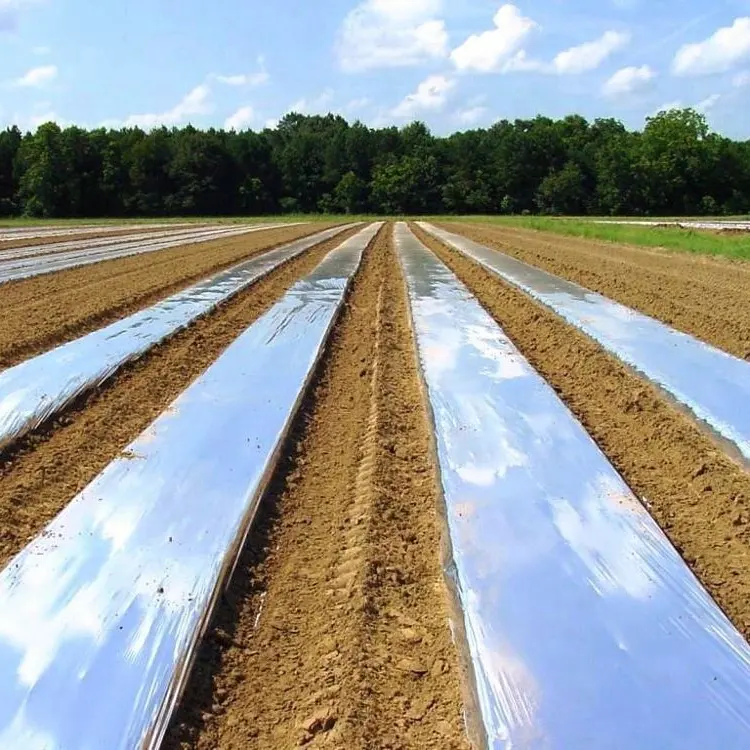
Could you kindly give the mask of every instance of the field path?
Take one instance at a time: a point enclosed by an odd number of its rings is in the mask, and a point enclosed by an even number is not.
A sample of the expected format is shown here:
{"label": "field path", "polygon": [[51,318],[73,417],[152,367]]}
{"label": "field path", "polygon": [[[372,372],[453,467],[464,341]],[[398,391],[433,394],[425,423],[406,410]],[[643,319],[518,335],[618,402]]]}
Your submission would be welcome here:
{"label": "field path", "polygon": [[285,451],[287,459],[265,499],[265,516],[252,532],[212,634],[208,638],[165,748],[234,749],[306,747],[357,748],[467,748],[463,727],[457,658],[448,625],[448,600],[440,563],[441,525],[438,514],[439,500],[427,421],[407,314],[404,284],[393,251],[389,226],[367,255],[319,379]]}
{"label": "field path", "polygon": [[750,359],[750,263],[746,263],[684,253],[662,251],[630,245],[617,245],[522,229],[487,224],[442,222],[439,226],[463,235],[475,241],[574,282],[662,321],[741,358]]}

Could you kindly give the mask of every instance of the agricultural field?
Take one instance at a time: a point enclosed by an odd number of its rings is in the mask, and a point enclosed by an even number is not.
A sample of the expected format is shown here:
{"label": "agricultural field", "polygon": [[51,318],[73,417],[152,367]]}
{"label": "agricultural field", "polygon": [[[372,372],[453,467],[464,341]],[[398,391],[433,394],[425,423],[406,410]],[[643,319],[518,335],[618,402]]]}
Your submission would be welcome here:
{"label": "agricultural field", "polygon": [[[750,266],[742,260],[547,230],[547,226],[475,219],[382,220],[331,216],[224,222],[130,222],[17,225],[0,229],[0,681],[0,747],[334,748],[628,747],[744,747],[750,703],[750,371]],[[82,725],[70,719],[85,711],[96,717]],[[718,242],[734,243],[735,235],[709,235]]]}
{"label": "agricultural field", "polygon": [[663,219],[583,218],[536,216],[512,217],[464,217],[458,221],[476,221],[481,224],[491,223],[510,228],[519,228],[620,244],[633,244],[681,252],[711,255],[744,260],[750,259],[750,222],[744,219],[682,219],[668,218]]}

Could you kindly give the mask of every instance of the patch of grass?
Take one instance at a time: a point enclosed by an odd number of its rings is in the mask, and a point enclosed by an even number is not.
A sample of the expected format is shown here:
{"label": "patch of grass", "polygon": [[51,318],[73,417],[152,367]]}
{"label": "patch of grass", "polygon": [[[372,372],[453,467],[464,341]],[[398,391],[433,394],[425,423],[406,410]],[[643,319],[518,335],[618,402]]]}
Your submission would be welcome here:
{"label": "patch of grass", "polygon": [[654,227],[605,223],[598,223],[589,219],[573,219],[546,217],[452,217],[448,220],[493,223],[545,232],[617,243],[633,244],[676,251],[722,256],[738,259],[750,259],[750,233],[721,233],[703,230],[682,229],[675,227]]}

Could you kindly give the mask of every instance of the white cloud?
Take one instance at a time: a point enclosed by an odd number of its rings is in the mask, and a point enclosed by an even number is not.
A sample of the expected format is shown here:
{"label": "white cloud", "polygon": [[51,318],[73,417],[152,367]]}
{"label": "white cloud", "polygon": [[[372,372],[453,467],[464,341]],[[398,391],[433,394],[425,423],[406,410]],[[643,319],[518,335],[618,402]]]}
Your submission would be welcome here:
{"label": "white cloud", "polygon": [[455,81],[441,75],[432,75],[422,82],[414,93],[409,95],[397,106],[392,111],[392,115],[399,118],[412,118],[424,111],[437,111],[443,108],[451,91],[455,86]]}
{"label": "white cloud", "polygon": [[270,76],[266,69],[264,56],[259,56],[258,61],[259,70],[256,73],[231,75],[215,75],[216,80],[226,85],[235,86],[259,86],[269,82]]}
{"label": "white cloud", "polygon": [[714,108],[721,98],[721,94],[714,94],[709,96],[700,102],[696,105],[696,109],[700,112],[707,113]]}
{"label": "white cloud", "polygon": [[704,41],[685,45],[678,50],[673,61],[672,68],[674,74],[683,76],[692,75],[701,75],[725,72],[750,57],[750,17],[736,18],[732,26],[720,28]]}
{"label": "white cloud", "polygon": [[18,14],[24,7],[36,4],[41,0],[0,0],[0,31],[5,30],[12,30],[16,28],[18,21]]}
{"label": "white cloud", "polygon": [[243,106],[226,119],[224,126],[224,129],[228,131],[232,130],[239,131],[247,128],[252,122],[255,116],[253,108],[250,106]]}
{"label": "white cloud", "polygon": [[243,74],[238,74],[236,75],[231,75],[227,76],[223,75],[216,75],[216,80],[221,83],[232,86],[243,86],[247,85],[250,78],[250,76]]}
{"label": "white cloud", "polygon": [[371,104],[371,100],[367,97],[360,97],[350,101],[344,106],[343,110],[346,112],[355,112],[366,108]]}
{"label": "white cloud", "polygon": [[295,112],[301,114],[327,114],[332,111],[331,105],[333,101],[334,95],[333,89],[328,88],[319,95],[311,99],[303,98],[297,101],[289,108],[288,112]]}
{"label": "white cloud", "polygon": [[459,71],[473,71],[485,73],[524,69],[531,67],[538,67],[537,63],[530,62],[521,48],[523,43],[532,31],[539,27],[532,19],[523,16],[519,8],[511,4],[504,4],[493,17],[494,29],[470,36],[465,42],[451,52],[451,59]]}
{"label": "white cloud", "polygon": [[460,123],[464,125],[474,125],[483,119],[489,109],[485,106],[481,105],[470,106],[458,111],[457,118]]}
{"label": "white cloud", "polygon": [[57,124],[61,127],[65,127],[68,123],[61,118],[54,110],[51,110],[30,116],[28,120],[29,129],[35,131],[40,126],[48,122],[53,122]]}
{"label": "white cloud", "polygon": [[448,37],[444,21],[437,17],[442,7],[442,0],[365,0],[346,16],[340,31],[337,46],[337,53],[340,66],[346,72],[357,72],[379,68],[388,68],[410,66],[445,57],[448,51]]}
{"label": "white cloud", "polygon": [[656,109],[649,117],[654,117],[659,114],[663,112],[669,112],[673,110],[678,110],[684,108],[684,103],[680,100],[674,100],[667,102]]}
{"label": "white cloud", "polygon": [[26,72],[21,78],[16,81],[16,85],[20,87],[34,87],[39,88],[56,79],[58,74],[58,68],[54,65],[47,65],[34,68]]}
{"label": "white cloud", "polygon": [[613,97],[636,93],[646,89],[656,76],[656,73],[647,64],[639,67],[631,66],[618,70],[605,84],[603,88],[603,92],[606,96]]}
{"label": "white cloud", "polygon": [[124,123],[126,127],[139,127],[147,129],[163,125],[169,126],[184,123],[190,116],[210,113],[214,109],[210,102],[211,88],[206,84],[201,84],[193,89],[173,108],[161,113],[138,114],[129,116]]}
{"label": "white cloud", "polygon": [[736,74],[732,79],[732,83],[733,87],[737,88],[741,88],[750,85],[750,71],[746,70]]}
{"label": "white cloud", "polygon": [[554,72],[562,75],[569,74],[578,74],[598,68],[608,57],[628,44],[631,38],[628,34],[612,31],[607,31],[599,39],[572,47],[559,53],[554,59],[552,65]]}

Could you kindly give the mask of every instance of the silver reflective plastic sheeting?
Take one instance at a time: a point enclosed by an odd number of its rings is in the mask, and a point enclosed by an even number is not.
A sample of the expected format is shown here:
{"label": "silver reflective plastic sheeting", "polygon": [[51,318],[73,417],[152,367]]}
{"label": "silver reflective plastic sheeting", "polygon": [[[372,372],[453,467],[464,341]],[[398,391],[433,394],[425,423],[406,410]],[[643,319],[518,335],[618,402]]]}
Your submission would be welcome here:
{"label": "silver reflective plastic sheeting", "polygon": [[577,285],[460,236],[425,223],[419,223],[424,230],[474,259],[490,271],[549,307],[568,322],[596,340],[600,345],[659,386],[723,438],[733,444],[746,461],[750,461],[750,364],[651,318]]}
{"label": "silver reflective plastic sheeting", "polygon": [[4,227],[0,229],[0,242],[7,241],[15,241],[21,239],[30,239],[54,236],[82,236],[87,234],[113,232],[125,230],[137,230],[149,228],[164,228],[191,226],[190,222],[172,223],[159,223],[133,224],[109,224],[105,223],[69,226],[58,225],[54,226],[19,227],[13,228]]}
{"label": "silver reflective plastic sheeting", "polygon": [[[199,229],[206,229],[206,227],[195,227],[189,230],[181,229],[169,229],[161,231],[122,234],[112,237],[82,238],[38,245],[29,245],[4,250],[0,250],[0,267],[7,261],[14,261],[21,258],[32,259],[36,256],[53,256],[61,251],[70,250],[102,250],[115,245],[121,245],[138,242],[155,242],[164,237],[178,238],[186,234],[192,234]],[[247,228],[254,231],[270,228],[270,225],[258,225]]]}
{"label": "silver reflective plastic sheeting", "polygon": [[44,255],[8,260],[0,264],[0,284],[7,282],[115,259],[191,244],[199,244],[215,240],[229,238],[271,228],[267,226],[255,227],[246,227],[227,229],[206,229],[199,231],[177,232],[167,237],[155,240],[129,241],[126,237],[121,244],[106,245],[101,248],[95,247],[85,250],[73,250],[69,252],[54,252]]}
{"label": "silver reflective plastic sheeting", "polygon": [[656,228],[671,228],[675,227],[685,229],[722,230],[750,231],[750,222],[722,221],[674,221],[642,220],[597,220],[592,223],[603,225],[609,224],[622,225],[649,226]]}
{"label": "silver reflective plastic sheeting", "polygon": [[137,358],[157,344],[176,333],[287,261],[319,243],[334,237],[349,227],[344,226],[329,229],[251,259],[177,293],[155,305],[17,365],[0,373],[0,450],[45,421],[81,394],[101,384],[127,362]]}
{"label": "silver reflective plastic sheeting", "polygon": [[406,273],[419,354],[433,416],[454,568],[481,714],[490,748],[535,750],[666,750],[745,749],[750,747],[750,648],[700,585],[653,520],[574,417],[457,278],[402,225],[397,226],[397,244]]}
{"label": "silver reflective plastic sheeting", "polygon": [[365,248],[380,227],[372,226],[344,243],[241,336],[185,393],[109,466],[0,574],[0,747],[29,750],[128,750],[158,747],[214,601],[244,539],[281,444]]}

